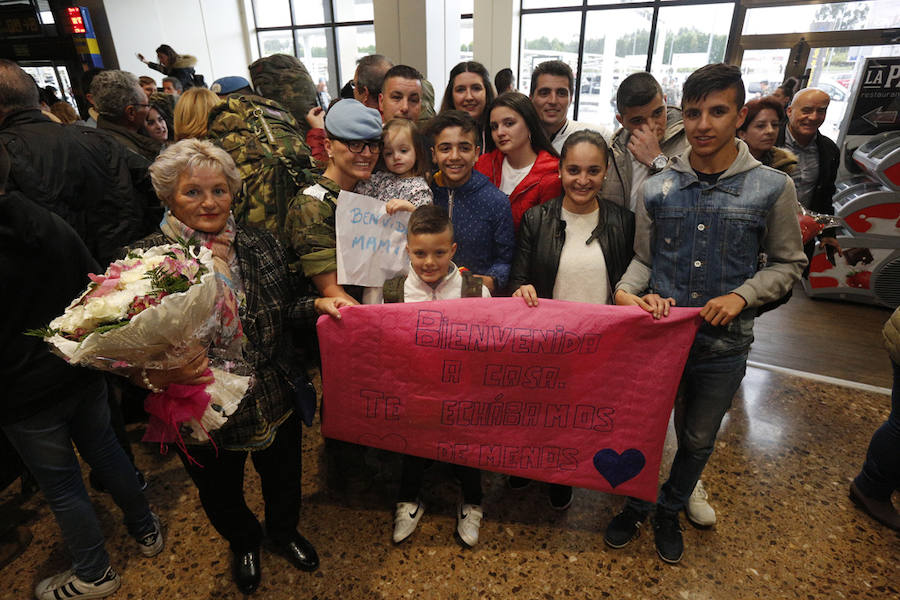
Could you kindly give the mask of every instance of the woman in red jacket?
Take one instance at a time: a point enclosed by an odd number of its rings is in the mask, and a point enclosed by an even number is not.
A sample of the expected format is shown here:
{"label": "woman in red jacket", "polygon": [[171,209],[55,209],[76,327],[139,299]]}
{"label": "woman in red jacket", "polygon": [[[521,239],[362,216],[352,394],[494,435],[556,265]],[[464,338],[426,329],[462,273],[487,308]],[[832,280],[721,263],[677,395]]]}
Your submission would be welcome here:
{"label": "woman in red jacket", "polygon": [[538,116],[529,98],[519,92],[507,92],[497,97],[490,105],[489,124],[491,135],[487,140],[488,152],[480,157],[474,168],[487,176],[502,191],[509,196],[516,231],[525,212],[530,208],[560,196],[562,192],[558,171],[558,155],[547,138]]}

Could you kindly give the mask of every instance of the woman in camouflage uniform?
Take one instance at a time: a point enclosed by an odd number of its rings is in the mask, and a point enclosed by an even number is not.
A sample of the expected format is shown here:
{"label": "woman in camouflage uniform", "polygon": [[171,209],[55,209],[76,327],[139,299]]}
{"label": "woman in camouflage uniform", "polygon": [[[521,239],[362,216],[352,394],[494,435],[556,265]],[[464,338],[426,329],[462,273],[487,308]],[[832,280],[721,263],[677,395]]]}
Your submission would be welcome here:
{"label": "woman in camouflage uniform", "polygon": [[340,297],[354,304],[361,302],[362,288],[339,285],[337,281],[337,264],[335,218],[336,203],[341,190],[352,191],[360,180],[369,179],[380,154],[382,143],[382,125],[380,113],[352,99],[344,99],[335,103],[325,117],[326,142],[325,147],[329,161],[323,174],[315,177],[315,183],[294,198],[288,212],[286,228],[305,275],[312,280],[320,294],[327,297]]}

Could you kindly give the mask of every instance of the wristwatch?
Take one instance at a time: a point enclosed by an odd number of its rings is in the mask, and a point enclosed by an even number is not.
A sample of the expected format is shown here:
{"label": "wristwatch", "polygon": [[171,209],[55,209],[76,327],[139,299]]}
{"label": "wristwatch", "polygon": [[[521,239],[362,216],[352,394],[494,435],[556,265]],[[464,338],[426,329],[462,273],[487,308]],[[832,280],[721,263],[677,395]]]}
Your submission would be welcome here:
{"label": "wristwatch", "polygon": [[650,166],[654,173],[660,171],[666,167],[668,163],[668,157],[661,153],[651,161]]}

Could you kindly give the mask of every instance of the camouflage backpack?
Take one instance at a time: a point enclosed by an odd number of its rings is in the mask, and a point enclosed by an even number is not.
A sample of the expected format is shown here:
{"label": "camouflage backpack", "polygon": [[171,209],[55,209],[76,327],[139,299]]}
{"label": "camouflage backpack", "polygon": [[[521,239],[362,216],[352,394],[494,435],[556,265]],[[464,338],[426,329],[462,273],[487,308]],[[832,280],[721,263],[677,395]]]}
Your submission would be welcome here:
{"label": "camouflage backpack", "polygon": [[257,60],[248,66],[253,86],[257,93],[281,104],[291,112],[299,124],[299,127],[304,137],[309,128],[305,117],[310,108],[317,106],[316,86],[303,63],[296,57],[284,54],[275,54]]}
{"label": "camouflage backpack", "polygon": [[237,222],[268,230],[289,246],[289,242],[283,235],[287,209],[293,197],[314,182],[311,170],[315,165],[295,119],[286,109],[274,101],[254,95],[233,94],[211,110],[208,123],[208,134],[211,140],[228,152],[236,164],[242,178],[243,188],[234,200],[233,211]]}

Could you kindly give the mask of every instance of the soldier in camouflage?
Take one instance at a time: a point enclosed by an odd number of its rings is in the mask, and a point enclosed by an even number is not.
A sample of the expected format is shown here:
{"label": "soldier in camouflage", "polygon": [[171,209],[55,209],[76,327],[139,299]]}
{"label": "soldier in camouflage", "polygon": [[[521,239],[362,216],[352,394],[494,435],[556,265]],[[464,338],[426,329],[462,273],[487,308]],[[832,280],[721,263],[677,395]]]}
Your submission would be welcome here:
{"label": "soldier in camouflage", "polygon": [[314,178],[314,183],[293,199],[289,208],[285,228],[290,238],[291,246],[298,256],[304,274],[311,279],[322,296],[346,298],[357,304],[361,299],[361,288],[347,289],[337,283],[337,267],[335,213],[338,196],[341,190],[352,191],[359,181],[369,178],[380,153],[382,129],[381,116],[377,110],[366,107],[356,100],[344,99],[335,103],[325,117],[326,140],[324,146],[330,160],[323,174]]}

